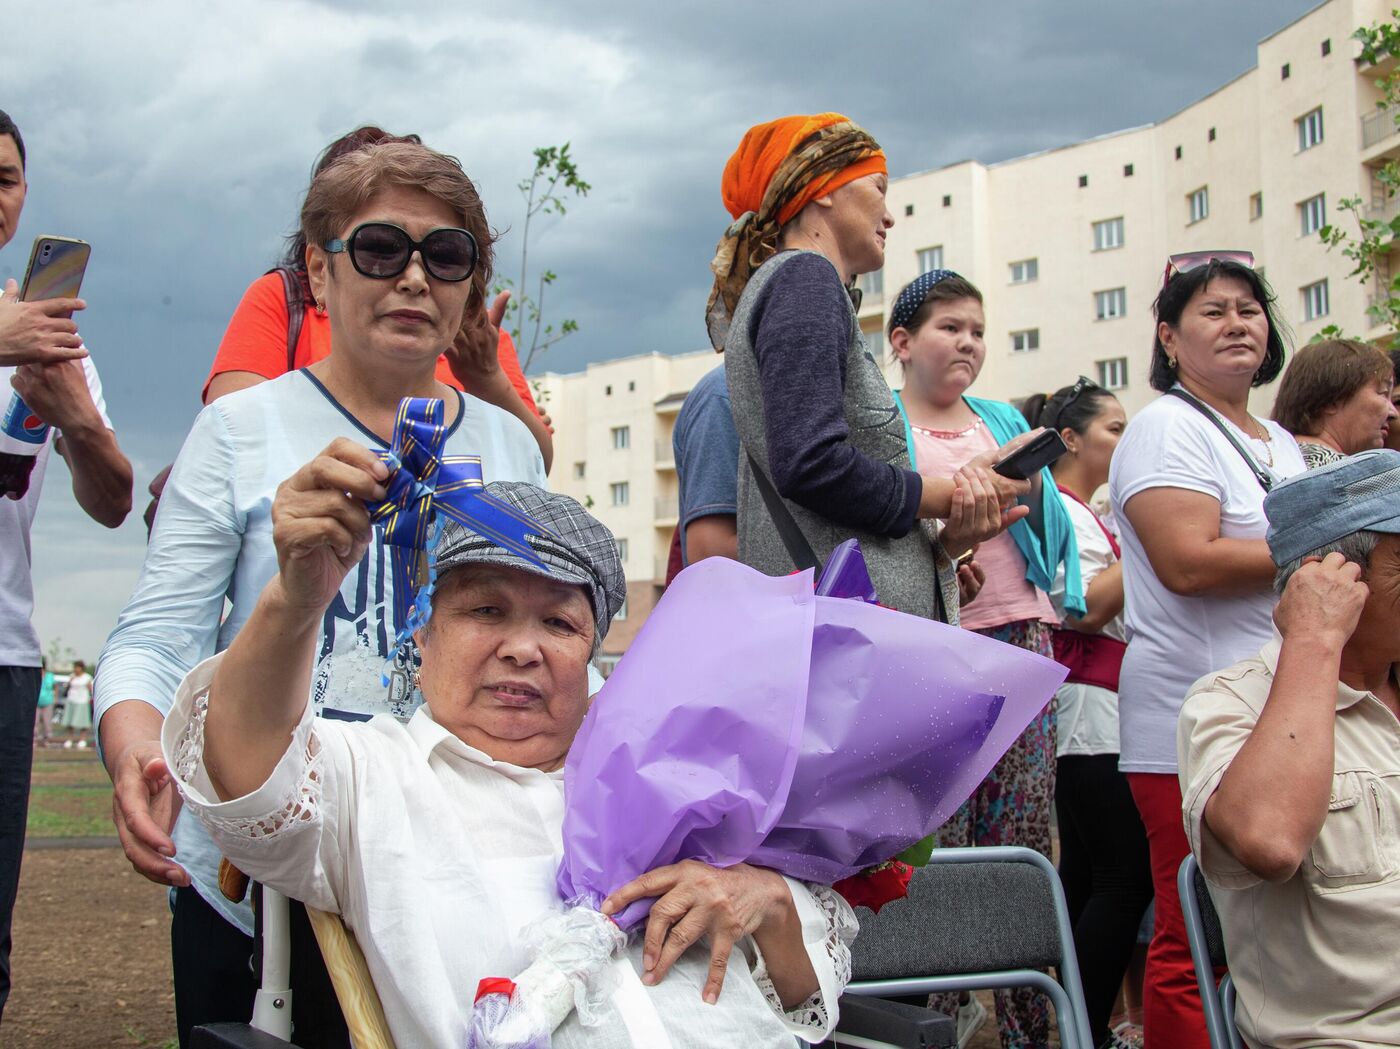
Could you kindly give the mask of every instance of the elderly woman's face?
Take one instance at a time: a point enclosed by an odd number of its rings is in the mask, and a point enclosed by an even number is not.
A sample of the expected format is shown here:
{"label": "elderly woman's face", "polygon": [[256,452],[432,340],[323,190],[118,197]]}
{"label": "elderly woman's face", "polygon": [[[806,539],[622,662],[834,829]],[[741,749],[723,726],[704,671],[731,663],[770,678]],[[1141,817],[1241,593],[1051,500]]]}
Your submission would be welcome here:
{"label": "elderly woman's face", "polygon": [[1268,319],[1262,304],[1258,302],[1249,284],[1237,277],[1219,276],[1198,289],[1186,306],[1176,328],[1165,323],[1159,324],[1159,334],[1169,358],[1176,359],[1179,373],[1209,387],[1253,377],[1264,361],[1268,338]]}
{"label": "elderly woman's face", "polygon": [[428,627],[415,636],[422,654],[421,689],[435,721],[461,739],[499,761],[548,771],[560,768],[588,706],[587,667],[594,639],[593,611],[583,588],[514,569],[487,565],[471,565],[450,571],[439,581]]}
{"label": "elderly woman's face", "polygon": [[[308,271],[314,293],[330,316],[334,349],[369,355],[375,362],[421,364],[434,361],[450,344],[459,329],[472,287],[471,280],[452,282],[435,279],[424,268],[421,253],[415,251],[403,272],[392,278],[369,278],[356,270],[347,254],[330,255],[315,245],[308,251]],[[337,234],[345,240],[361,224],[375,221],[388,222],[405,229],[416,242],[435,228],[462,226],[462,218],[447,203],[421,189],[393,186],[378,192]]]}
{"label": "elderly woman's face", "polygon": [[1397,416],[1397,410],[1391,400],[1392,390],[1390,381],[1373,380],[1365,383],[1355,394],[1329,411],[1325,425],[1337,441],[1343,453],[1350,455],[1361,451],[1383,447]]}

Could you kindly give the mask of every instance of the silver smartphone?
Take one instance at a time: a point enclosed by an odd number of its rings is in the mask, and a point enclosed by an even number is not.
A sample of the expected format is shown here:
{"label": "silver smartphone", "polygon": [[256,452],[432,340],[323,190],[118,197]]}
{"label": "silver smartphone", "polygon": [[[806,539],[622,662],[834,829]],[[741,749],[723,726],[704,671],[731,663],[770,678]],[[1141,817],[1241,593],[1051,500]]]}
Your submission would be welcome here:
{"label": "silver smartphone", "polygon": [[44,235],[35,239],[20,295],[20,301],[35,301],[57,298],[76,298],[79,293],[92,247],[86,242],[72,238]]}

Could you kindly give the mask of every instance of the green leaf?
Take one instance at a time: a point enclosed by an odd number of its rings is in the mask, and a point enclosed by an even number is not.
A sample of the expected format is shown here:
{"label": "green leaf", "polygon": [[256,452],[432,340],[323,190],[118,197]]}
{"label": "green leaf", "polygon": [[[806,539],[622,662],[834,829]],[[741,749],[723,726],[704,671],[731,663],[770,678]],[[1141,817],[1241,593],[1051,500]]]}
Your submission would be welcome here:
{"label": "green leaf", "polygon": [[930,835],[908,847],[893,858],[915,867],[923,867],[929,863],[935,846],[934,836]]}

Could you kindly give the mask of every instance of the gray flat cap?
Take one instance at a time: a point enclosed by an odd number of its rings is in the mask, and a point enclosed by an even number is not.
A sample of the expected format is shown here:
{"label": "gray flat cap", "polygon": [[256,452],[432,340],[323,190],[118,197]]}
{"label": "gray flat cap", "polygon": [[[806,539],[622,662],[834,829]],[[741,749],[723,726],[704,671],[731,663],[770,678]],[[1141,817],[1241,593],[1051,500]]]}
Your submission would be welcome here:
{"label": "gray flat cap", "polygon": [[1281,566],[1355,532],[1366,530],[1387,533],[1400,533],[1400,453],[1386,448],[1356,453],[1335,463],[1291,477],[1274,487],[1263,503],[1269,524],[1266,538],[1275,564]]}

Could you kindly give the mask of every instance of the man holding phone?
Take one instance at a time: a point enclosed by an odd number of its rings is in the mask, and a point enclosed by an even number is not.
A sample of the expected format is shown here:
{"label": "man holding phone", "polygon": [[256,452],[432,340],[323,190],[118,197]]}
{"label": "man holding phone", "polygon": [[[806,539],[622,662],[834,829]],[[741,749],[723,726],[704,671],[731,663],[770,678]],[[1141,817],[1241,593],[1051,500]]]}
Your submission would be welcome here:
{"label": "man holding phone", "polygon": [[[69,465],[75,499],[91,518],[112,529],[123,523],[132,503],[132,468],[118,445],[106,414],[99,380],[70,316],[85,305],[74,297],[20,303],[18,285],[11,279],[0,296],[0,396],[7,405],[17,392],[27,408],[26,421],[50,426],[33,452],[4,451],[6,457],[33,456],[21,469],[1,470],[7,480],[0,506],[0,1017],[10,990],[10,929],[22,858],[31,768],[33,724],[42,671],[39,640],[32,625],[33,590],[30,566],[30,532],[50,451],[55,448]],[[13,239],[27,192],[25,151],[20,131],[6,113],[0,110],[0,250]]]}

